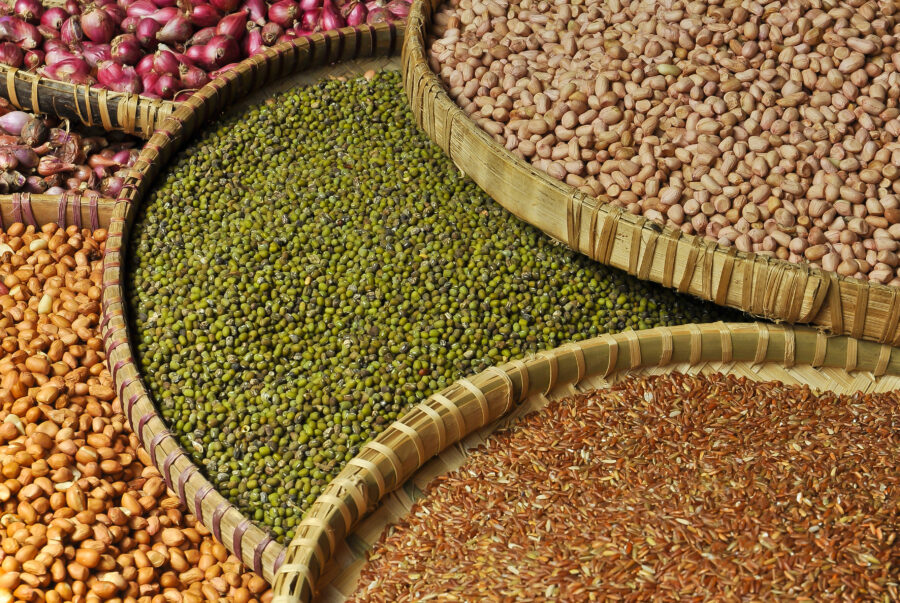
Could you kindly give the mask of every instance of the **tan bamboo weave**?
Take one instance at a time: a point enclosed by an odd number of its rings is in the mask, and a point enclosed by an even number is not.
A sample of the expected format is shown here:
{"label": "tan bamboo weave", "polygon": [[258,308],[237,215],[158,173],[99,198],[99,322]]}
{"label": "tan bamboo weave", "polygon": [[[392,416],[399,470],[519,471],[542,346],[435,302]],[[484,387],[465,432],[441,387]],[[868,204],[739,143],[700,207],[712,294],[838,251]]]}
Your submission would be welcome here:
{"label": "tan bamboo weave", "polygon": [[[283,43],[245,61],[198,91],[161,124],[146,144],[134,166],[130,169],[110,222],[103,273],[103,315],[100,326],[107,353],[107,361],[126,415],[131,426],[169,486],[220,541],[249,567],[271,581],[283,557],[285,549],[218,493],[181,448],[159,415],[141,380],[129,343],[126,312],[122,284],[127,235],[135,215],[134,209],[143,198],[161,168],[178,148],[202,125],[248,94],[271,94],[273,89],[265,85],[290,77],[290,85],[302,84],[305,75],[315,68],[364,57],[388,57],[400,49],[402,30],[392,23],[323,32]],[[353,68],[340,66],[329,70],[330,74],[349,74]]]}
{"label": "tan bamboo weave", "polygon": [[[602,387],[615,380],[634,375],[674,372],[699,373],[721,372],[762,380],[807,384],[815,389],[839,392],[883,391],[900,387],[900,348],[843,337],[830,337],[814,329],[751,324],[714,324],[659,328],[608,335],[568,345],[462,379],[411,410],[363,448],[312,505],[296,532],[274,581],[275,603],[308,602],[319,596],[325,601],[341,601],[352,592],[367,549],[376,541],[383,527],[403,515],[413,502],[415,487],[422,489],[435,476],[461,465],[466,449],[479,443],[498,426],[497,419],[537,408],[551,400]],[[380,510],[348,539],[354,528],[378,506]],[[424,464],[425,468],[409,488],[399,489]],[[332,585],[323,590],[324,581],[337,576]],[[461,445],[456,444],[475,433]]]}
{"label": "tan bamboo weave", "polygon": [[118,130],[148,138],[163,120],[172,113],[178,104],[173,102],[156,99],[134,94],[115,92],[87,85],[80,85],[39,76],[35,73],[0,64],[0,95],[17,107],[40,114],[50,114],[89,126],[99,126],[107,130]]}
{"label": "tan bamboo weave", "polygon": [[117,201],[103,198],[98,193],[88,192],[83,194],[75,193],[67,193],[60,195],[53,195],[20,193],[0,195],[0,231],[14,223],[21,223],[39,228],[46,224],[55,223],[62,227],[70,225],[95,230],[108,227]]}
{"label": "tan bamboo weave", "polygon": [[509,211],[583,254],[642,278],[765,318],[792,323],[811,323],[830,332],[900,345],[900,288],[866,283],[802,264],[795,264],[719,246],[713,242],[647,221],[645,217],[632,215],[608,203],[609,198],[593,198],[550,176],[509,152],[466,115],[446,93],[441,81],[430,69],[425,41],[433,12],[441,0],[415,0],[409,17],[403,55],[404,87],[419,125],[477,184]]}

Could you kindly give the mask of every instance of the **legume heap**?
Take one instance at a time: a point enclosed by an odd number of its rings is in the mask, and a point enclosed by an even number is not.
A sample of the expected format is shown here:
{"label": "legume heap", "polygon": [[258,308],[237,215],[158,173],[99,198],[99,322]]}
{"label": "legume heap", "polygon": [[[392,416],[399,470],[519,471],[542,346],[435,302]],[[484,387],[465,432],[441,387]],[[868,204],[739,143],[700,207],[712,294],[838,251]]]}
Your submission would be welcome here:
{"label": "legume heap", "polygon": [[840,274],[900,286],[898,243],[900,236],[900,106],[900,53],[896,2],[793,0],[783,2],[643,0],[576,1],[520,0],[452,0],[437,12],[429,60],[458,104],[505,147],[551,175],[591,195],[604,195],[627,211],[731,246],[795,262],[805,261]]}
{"label": "legume heap", "polygon": [[362,573],[354,602],[442,600],[561,601],[837,600],[896,601],[900,595],[898,532],[900,528],[900,435],[900,394],[816,395],[806,387],[752,382],[728,376],[697,377],[677,375],[630,379],[604,390],[555,403],[494,437],[460,469],[433,482],[405,520],[382,536]]}

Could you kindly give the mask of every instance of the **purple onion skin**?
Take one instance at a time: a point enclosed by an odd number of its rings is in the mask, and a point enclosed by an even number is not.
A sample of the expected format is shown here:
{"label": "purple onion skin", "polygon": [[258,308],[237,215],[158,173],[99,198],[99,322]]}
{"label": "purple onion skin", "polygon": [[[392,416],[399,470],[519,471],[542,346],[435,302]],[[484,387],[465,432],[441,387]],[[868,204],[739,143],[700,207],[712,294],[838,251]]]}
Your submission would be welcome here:
{"label": "purple onion skin", "polygon": [[410,3],[406,0],[391,0],[386,6],[387,11],[396,19],[403,19],[407,18],[410,11]]}
{"label": "purple onion skin", "polygon": [[59,7],[51,7],[46,10],[41,17],[41,25],[54,28],[54,29],[59,30],[65,21],[69,16],[66,11]]}
{"label": "purple onion skin", "polygon": [[4,16],[0,18],[0,40],[5,41],[13,42],[17,44],[24,50],[29,50],[39,47],[43,41],[43,37],[37,27],[17,17],[9,16]]}
{"label": "purple onion skin", "polygon": [[371,25],[373,24],[392,21],[391,14],[384,8],[369,9],[366,19],[366,23]]}
{"label": "purple onion skin", "polygon": [[229,36],[239,43],[247,31],[247,26],[248,14],[242,11],[226,16],[220,21],[216,27],[216,34],[219,36]]}
{"label": "purple onion skin", "polygon": [[110,46],[107,44],[97,44],[90,42],[83,42],[81,45],[81,52],[84,59],[91,68],[96,68],[101,62],[110,60],[112,59]]}
{"label": "purple onion skin", "polygon": [[160,75],[175,75],[179,72],[180,62],[173,52],[165,48],[162,48],[153,55],[153,71]]}
{"label": "purple onion skin", "polygon": [[26,21],[35,23],[39,22],[44,12],[44,8],[38,0],[16,0],[13,10],[14,14]]}
{"label": "purple onion skin", "polygon": [[0,148],[0,171],[15,170],[18,166],[18,161],[12,151],[7,148]]}
{"label": "purple onion skin", "polygon": [[293,27],[300,12],[297,3],[292,0],[280,0],[269,6],[268,11],[268,17],[269,21],[277,24],[284,28],[288,28]]}
{"label": "purple onion skin", "polygon": [[213,80],[218,77],[227,72],[237,67],[240,63],[235,62],[226,65],[210,73],[210,79]]}
{"label": "purple onion skin", "polygon": [[126,165],[130,159],[131,154],[129,149],[123,149],[116,152],[113,157],[113,161],[114,161],[121,166]]}
{"label": "purple onion skin", "polygon": [[1,116],[0,117],[0,128],[6,133],[15,136],[19,136],[25,124],[32,116],[25,112],[21,111],[12,111]]}
{"label": "purple onion skin", "polygon": [[155,96],[153,97],[159,98],[155,91],[158,80],[160,76],[152,71],[141,76],[142,84],[144,91],[144,95],[151,94]]}
{"label": "purple onion skin", "polygon": [[331,0],[325,0],[320,19],[319,25],[321,30],[326,31],[340,28],[345,26],[345,22],[335,7]]}
{"label": "purple onion skin", "polygon": [[126,33],[118,36],[112,40],[110,53],[113,60],[120,64],[126,65],[133,65],[139,61],[142,55],[140,44],[135,35]]}
{"label": "purple onion skin", "polygon": [[122,21],[127,17],[125,10],[115,4],[108,4],[103,6],[103,10],[108,14],[117,28],[121,25]]}
{"label": "purple onion skin", "polygon": [[12,67],[18,68],[22,66],[24,62],[24,54],[21,48],[12,42],[4,42],[0,44],[0,63],[8,65]]}
{"label": "purple onion skin", "polygon": [[259,28],[256,28],[251,31],[249,31],[242,42],[242,49],[244,56],[249,57],[265,50],[266,46],[263,42],[261,32]]}
{"label": "purple onion skin", "polygon": [[263,43],[272,46],[284,32],[284,28],[276,23],[270,22],[261,28],[261,34]]}
{"label": "purple onion skin", "polygon": [[183,88],[196,90],[208,83],[209,79],[207,73],[202,69],[198,67],[182,64],[179,70],[180,81]]}
{"label": "purple onion skin", "polygon": [[355,27],[365,23],[368,12],[364,4],[358,2],[351,5],[349,10],[344,15],[348,26]]}
{"label": "purple onion skin", "polygon": [[117,198],[119,194],[120,194],[124,184],[124,179],[116,176],[111,176],[101,180],[100,190],[101,194],[110,198]]}
{"label": "purple onion skin", "polygon": [[217,8],[210,4],[198,4],[193,6],[191,13],[190,20],[193,25],[199,28],[211,27],[215,27],[224,16]]}
{"label": "purple onion skin", "polygon": [[193,32],[193,27],[188,19],[179,13],[176,17],[168,21],[159,31],[156,36],[157,41],[168,44],[171,43],[182,43],[188,40]]}
{"label": "purple onion skin", "polygon": [[220,10],[224,14],[229,14],[237,10],[239,4],[239,0],[210,0],[209,4]]}
{"label": "purple onion skin", "polygon": [[39,163],[39,157],[35,151],[30,147],[22,145],[10,147],[15,156],[18,161],[19,165],[29,169],[33,168]]}
{"label": "purple onion skin", "polygon": [[139,21],[136,29],[135,34],[139,42],[143,47],[148,48],[154,47],[157,41],[156,37],[162,26],[154,20],[148,17],[145,17]]}
{"label": "purple onion skin", "polygon": [[160,8],[150,0],[136,0],[130,3],[126,8],[126,15],[129,17],[137,17],[139,18],[148,17],[157,11]]}
{"label": "purple onion skin", "polygon": [[155,91],[162,99],[171,99],[180,87],[180,81],[173,76],[167,74],[160,76],[157,82]]}
{"label": "purple onion skin", "polygon": [[298,25],[301,29],[310,32],[317,31],[318,24],[320,20],[322,9],[315,9],[313,10],[304,12]]}
{"label": "purple onion skin", "polygon": [[222,35],[217,35],[206,46],[206,59],[210,69],[218,69],[227,64],[239,60],[240,56],[240,49],[236,40],[228,36]]}
{"label": "purple onion skin", "polygon": [[153,54],[147,54],[142,57],[138,62],[136,66],[137,73],[143,77],[148,74],[153,72],[153,66],[155,58]]}
{"label": "purple onion skin", "polygon": [[242,10],[249,12],[249,19],[257,24],[257,25],[262,26],[266,23],[267,6],[264,0],[245,0],[242,6]]}
{"label": "purple onion skin", "polygon": [[187,47],[196,46],[202,46],[207,44],[216,34],[215,27],[206,27],[195,32],[194,34],[187,43]]}
{"label": "purple onion skin", "polygon": [[38,68],[43,64],[45,56],[44,52],[40,50],[28,50],[24,56],[23,63],[26,69],[30,71]]}
{"label": "purple onion skin", "polygon": [[182,13],[177,8],[173,7],[166,7],[159,9],[151,15],[148,16],[161,24],[159,25],[164,25]]}
{"label": "purple onion skin", "polygon": [[60,31],[61,33],[61,39],[64,43],[69,45],[81,42],[84,38],[83,30],[78,16],[70,16],[64,23]]}
{"label": "purple onion skin", "polygon": [[67,59],[79,59],[79,56],[67,50],[55,48],[54,49],[48,50],[45,55],[45,60],[47,65],[55,65]]}
{"label": "purple onion skin", "polygon": [[50,155],[48,155],[41,158],[37,168],[39,175],[46,176],[74,170],[76,166],[73,164],[64,162],[57,157]]}
{"label": "purple onion skin", "polygon": [[44,44],[50,40],[58,40],[60,37],[60,30],[42,24],[37,26],[38,32],[44,40]]}
{"label": "purple onion skin", "polygon": [[120,29],[121,29],[123,33],[133,33],[136,31],[138,23],[140,22],[141,18],[137,17],[133,17],[129,16],[124,19],[120,25]]}
{"label": "purple onion skin", "polygon": [[49,189],[47,182],[39,176],[35,175],[27,177],[24,189],[27,192],[34,194],[39,194],[44,193]]}
{"label": "purple onion skin", "polygon": [[91,67],[82,59],[66,59],[60,62],[44,68],[48,76],[52,79],[67,81],[77,84],[91,84],[95,82],[91,75]]}
{"label": "purple onion skin", "polygon": [[116,24],[113,19],[106,11],[99,7],[93,6],[81,15],[81,25],[84,35],[93,42],[103,44],[109,43],[115,34]]}
{"label": "purple onion skin", "polygon": [[104,87],[113,91],[134,94],[140,93],[143,89],[141,80],[137,73],[133,67],[120,65],[110,60],[102,63],[98,66],[97,75],[99,84]]}

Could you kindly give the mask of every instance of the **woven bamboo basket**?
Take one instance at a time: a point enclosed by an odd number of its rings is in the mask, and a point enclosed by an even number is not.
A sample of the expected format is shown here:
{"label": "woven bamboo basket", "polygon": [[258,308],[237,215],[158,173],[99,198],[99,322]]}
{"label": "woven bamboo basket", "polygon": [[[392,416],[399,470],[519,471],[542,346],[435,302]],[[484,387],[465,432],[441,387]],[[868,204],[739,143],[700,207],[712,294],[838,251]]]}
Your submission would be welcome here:
{"label": "woven bamboo basket", "polygon": [[[347,76],[378,68],[399,65],[392,57],[400,47],[403,32],[391,23],[320,33],[277,46],[251,58],[198,91],[163,122],[146,144],[127,178],[111,217],[104,264],[101,333],[105,343],[108,364],[130,425],[171,489],[218,539],[249,567],[271,581],[284,556],[285,549],[218,493],[181,448],[158,413],[141,379],[129,342],[126,309],[122,285],[128,234],[138,206],[161,168],[178,148],[208,120],[219,115],[226,106],[236,108],[261,101],[279,90],[316,81],[326,76]],[[333,68],[315,70],[336,63]]]}
{"label": "woven bamboo basket", "polygon": [[900,386],[900,349],[846,337],[828,337],[820,331],[802,327],[714,323],[625,332],[574,343],[500,366],[461,380],[414,408],[365,446],[316,500],[297,530],[274,581],[275,603],[344,601],[354,590],[367,553],[385,528],[402,518],[432,479],[457,468],[465,461],[466,451],[485,442],[490,433],[509,424],[515,418],[566,396],[602,388],[626,377],[677,372],[692,374],[725,373],[758,381],[777,380],[789,384],[805,384],[816,390],[840,393],[889,391]]}
{"label": "woven bamboo basket", "polygon": [[89,126],[99,126],[107,130],[119,130],[146,138],[174,111],[178,103],[151,98],[139,95],[108,91],[104,89],[46,78],[30,72],[0,64],[0,78],[6,85],[0,85],[0,95],[18,108],[40,114],[50,114]]}
{"label": "woven bamboo basket", "polygon": [[900,345],[900,288],[867,283],[801,264],[794,264],[751,253],[739,252],[628,213],[608,203],[609,197],[593,198],[550,176],[509,152],[466,115],[447,94],[439,78],[430,69],[425,41],[434,10],[441,4],[441,0],[416,0],[411,9],[403,51],[404,86],[418,124],[472,179],[507,210],[583,254],[642,278],[764,318],[791,323],[812,324],[829,332]]}
{"label": "woven bamboo basket", "polygon": [[16,222],[39,227],[49,223],[56,223],[61,227],[75,225],[79,228],[87,228],[94,230],[108,227],[116,204],[115,200],[103,198],[98,193],[90,192],[82,194],[68,192],[61,195],[18,193],[0,196],[0,230]]}

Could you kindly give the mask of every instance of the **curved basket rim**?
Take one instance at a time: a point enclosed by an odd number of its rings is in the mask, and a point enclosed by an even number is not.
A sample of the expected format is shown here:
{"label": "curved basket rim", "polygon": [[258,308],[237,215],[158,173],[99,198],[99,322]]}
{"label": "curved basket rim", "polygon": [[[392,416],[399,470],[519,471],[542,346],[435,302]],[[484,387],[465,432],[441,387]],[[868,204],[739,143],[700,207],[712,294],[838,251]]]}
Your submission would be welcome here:
{"label": "curved basket rim", "polygon": [[759,323],[723,323],[719,322],[621,332],[572,343],[487,370],[457,382],[410,410],[364,448],[324,490],[299,526],[274,583],[275,603],[309,602],[319,595],[317,583],[345,539],[390,493],[401,487],[430,460],[478,431],[508,417],[524,399],[592,378],[626,375],[635,369],[716,362],[808,368],[828,367],[849,375],[855,371],[869,371],[875,379],[900,377],[900,349],[843,336],[829,337],[815,329]]}
{"label": "curved basket rim", "polygon": [[152,98],[144,95],[112,91],[87,84],[77,84],[47,77],[38,73],[0,64],[0,80],[5,81],[5,87],[0,86],[0,95],[16,107],[39,114],[52,114],[62,118],[77,119],[85,126],[99,127],[107,131],[118,130],[147,139],[159,124],[175,111],[181,102]]}
{"label": "curved basket rim", "polygon": [[[418,124],[463,170],[505,208],[567,246],[602,263],[624,269],[632,274],[762,318],[799,324],[811,324],[832,333],[900,345],[900,288],[842,276],[805,263],[797,264],[751,252],[743,252],[631,214],[606,202],[588,195],[532,166],[506,149],[472,119],[450,98],[439,78],[430,68],[424,40],[434,9],[443,0],[413,0],[404,45],[404,86]],[[539,188],[527,208],[517,204],[522,200],[497,194],[503,180],[522,179]],[[486,158],[472,151],[471,143],[491,152],[490,158],[505,164],[503,177],[489,171]],[[622,247],[630,237],[628,257],[610,262],[614,246]],[[750,281],[736,278],[741,270]],[[621,233],[622,224],[633,232]],[[714,287],[716,272],[720,278]]]}
{"label": "curved basket rim", "polygon": [[126,255],[125,240],[137,207],[160,169],[191,134],[232,102],[263,86],[290,75],[352,59],[395,55],[402,43],[403,32],[395,23],[322,32],[282,43],[248,59],[203,87],[177,108],[152,135],[126,178],[111,218],[104,257],[101,334],[107,354],[107,363],[126,417],[142,445],[164,477],[167,485],[213,534],[247,566],[271,582],[287,548],[275,541],[271,533],[260,528],[218,492],[184,451],[155,408],[134,361],[127,325],[122,273]]}

